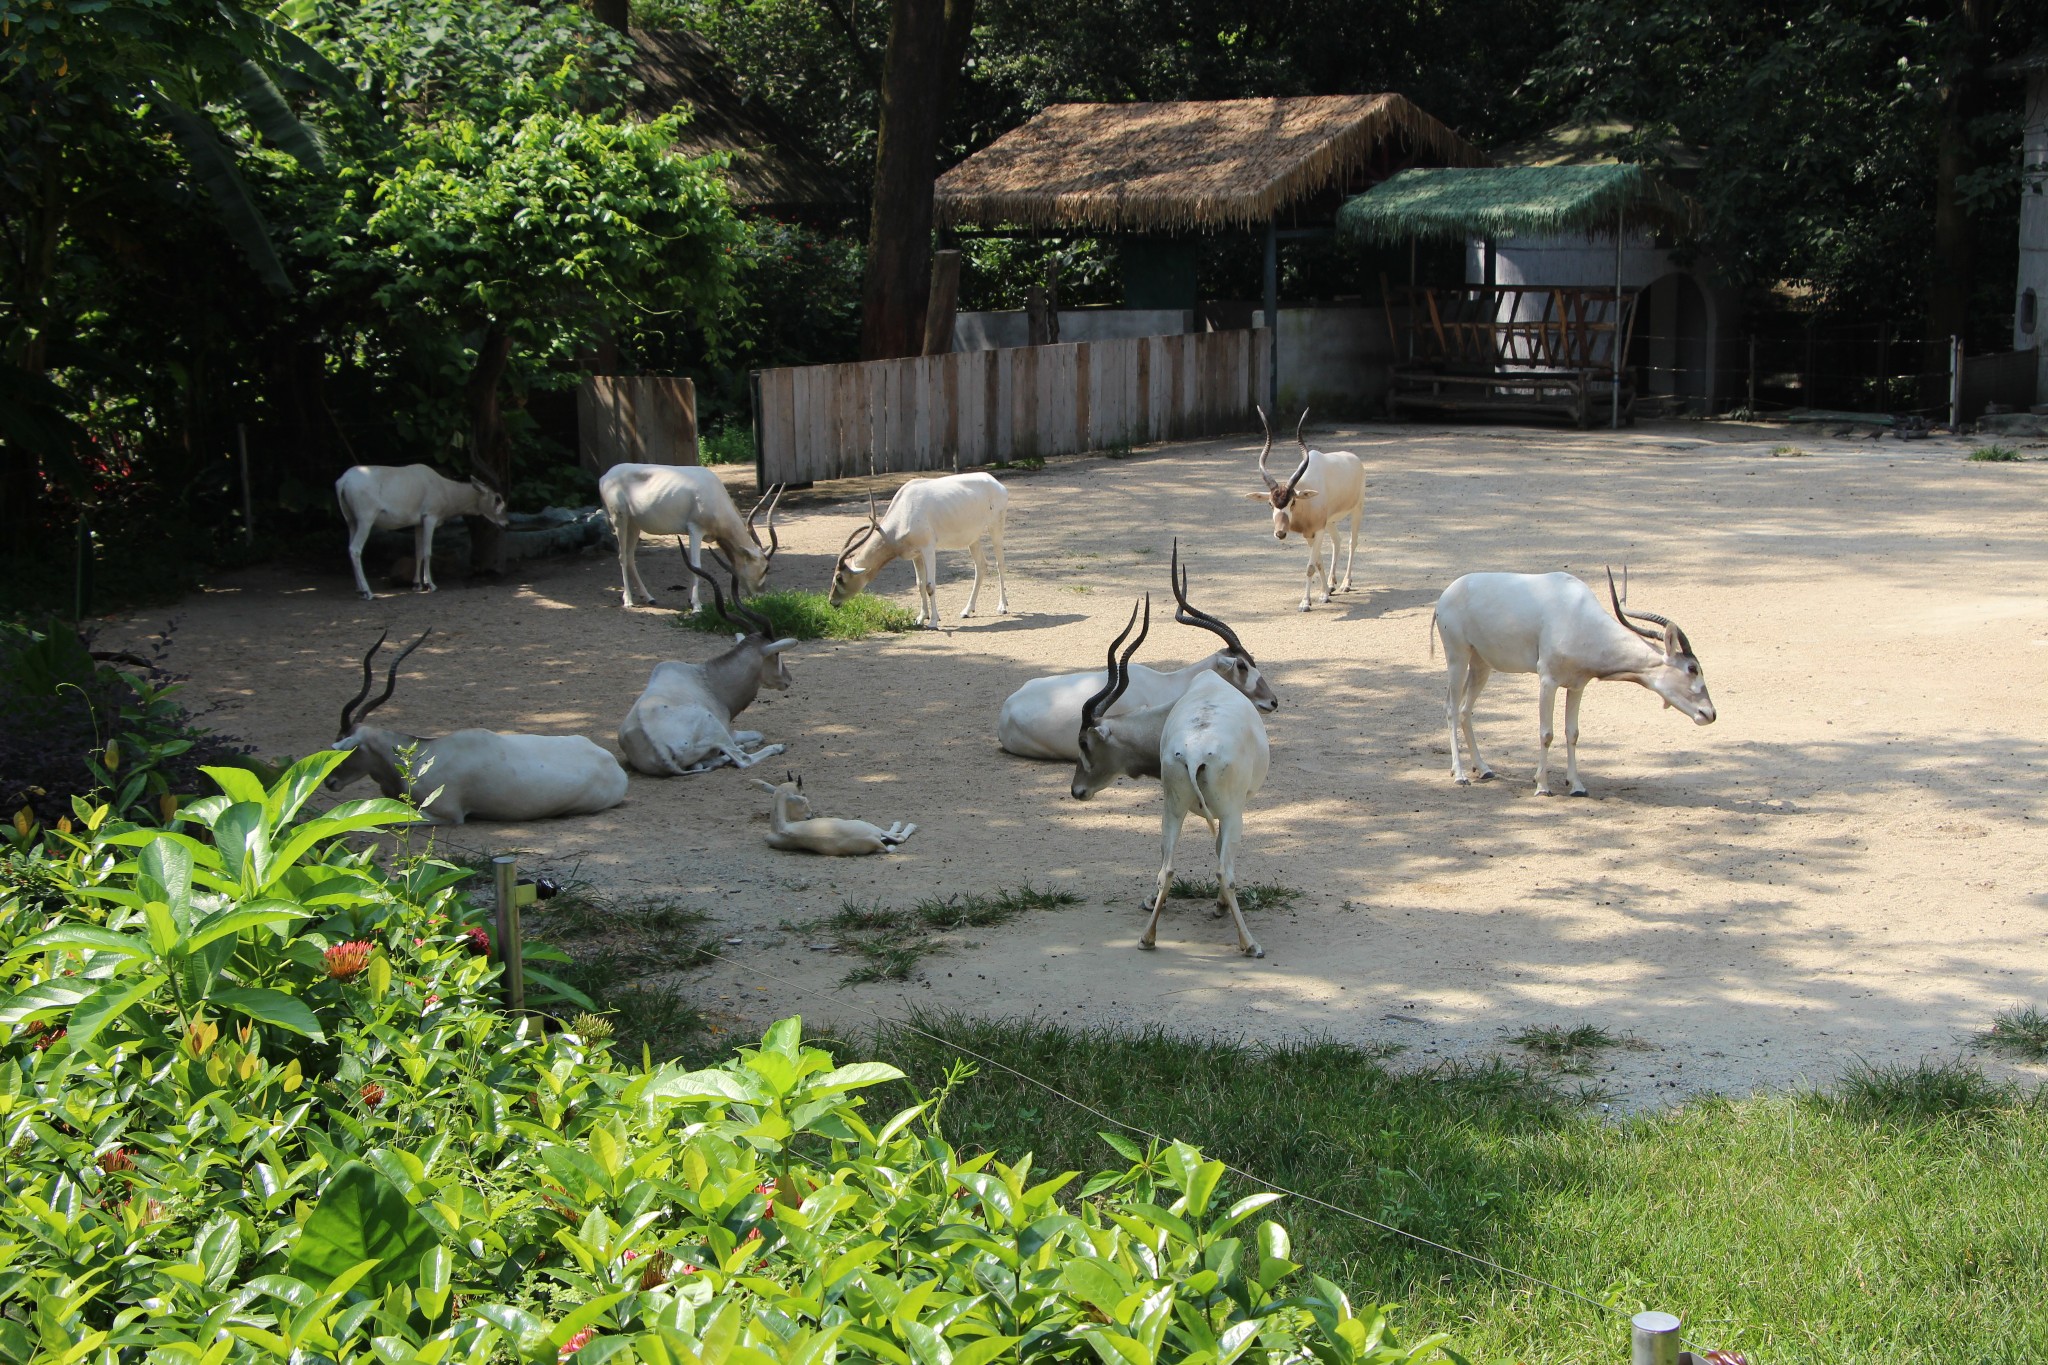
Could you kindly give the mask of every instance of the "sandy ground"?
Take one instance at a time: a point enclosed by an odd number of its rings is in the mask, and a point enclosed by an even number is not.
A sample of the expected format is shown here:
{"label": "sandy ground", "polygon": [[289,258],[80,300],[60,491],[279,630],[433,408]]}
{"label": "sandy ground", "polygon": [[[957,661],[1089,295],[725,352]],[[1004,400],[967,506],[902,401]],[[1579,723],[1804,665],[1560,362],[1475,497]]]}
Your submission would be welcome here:
{"label": "sandy ground", "polygon": [[[625,897],[674,897],[714,912],[736,960],[685,979],[691,997],[744,1027],[787,1012],[849,1022],[909,1006],[1248,1036],[1398,1041],[1416,1062],[1499,1050],[1525,1024],[1591,1022],[1649,1045],[1604,1056],[1599,1078],[1623,1104],[1654,1104],[1687,1092],[1825,1083],[1854,1065],[1951,1055],[2001,1007],[2048,1000],[2044,699],[2048,699],[2048,463],[1969,465],[1961,442],[1834,441],[1807,432],[1676,424],[1616,434],[1493,428],[1363,427],[1325,434],[1317,444],[1360,452],[1371,480],[1355,593],[1297,615],[1301,547],[1274,544],[1245,441],[1195,443],[1008,474],[1011,615],[953,623],[966,598],[965,555],[942,556],[944,632],[799,647],[794,690],[758,702],[747,722],[785,743],[821,813],[919,822],[917,838],[893,858],[820,861],[765,848],[765,798],[734,770],[666,781],[635,777],[626,804],[594,818],[452,831],[448,843],[580,874]],[[360,653],[379,630],[436,629],[379,721],[431,734],[467,725],[591,735],[607,745],[655,661],[711,655],[719,642],[674,628],[669,607],[621,610],[615,558],[522,565],[519,581],[356,600],[339,543],[327,576],[250,571],[183,605],[172,658],[217,724],[273,753],[303,753],[327,741]],[[1253,917],[1266,959],[1240,958],[1228,926],[1191,901],[1170,906],[1155,954],[1133,949],[1158,859],[1157,784],[1124,783],[1084,805],[1067,796],[1068,768],[1004,756],[992,737],[1000,700],[1027,677],[1094,665],[1139,590],[1164,598],[1172,535],[1192,556],[1195,601],[1233,621],[1279,691],[1271,773],[1249,819],[1239,876],[1302,888],[1294,908]],[[1580,760],[1591,800],[1535,798],[1535,679],[1497,675],[1480,708],[1480,740],[1503,780],[1462,790],[1449,780],[1441,663],[1428,650],[1430,604],[1456,574],[1481,569],[1598,571],[1632,563],[1637,604],[1679,620],[1702,658],[1721,719],[1698,729],[1633,685],[1600,683],[1587,693]],[[777,926],[830,913],[845,900],[996,890],[1026,882],[1074,890],[1084,904],[959,937],[909,985],[836,988],[849,961]],[[819,490],[789,510],[772,586],[822,587],[856,513],[843,487]],[[1213,639],[1167,622],[1143,655],[1155,665],[1205,654]],[[651,587],[683,581],[672,545],[644,552]],[[1211,851],[1192,823],[1180,857],[1187,875],[1210,876]],[[875,586],[909,605],[911,572],[896,565]],[[116,624],[109,636],[155,628],[162,614]]]}

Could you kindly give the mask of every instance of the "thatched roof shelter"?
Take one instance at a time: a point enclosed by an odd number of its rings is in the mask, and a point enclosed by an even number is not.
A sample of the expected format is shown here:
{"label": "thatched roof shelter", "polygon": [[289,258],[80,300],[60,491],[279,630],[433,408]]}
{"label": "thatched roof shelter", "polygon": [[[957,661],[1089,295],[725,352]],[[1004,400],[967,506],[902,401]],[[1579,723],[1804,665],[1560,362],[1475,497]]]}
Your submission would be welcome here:
{"label": "thatched roof shelter", "polygon": [[782,211],[850,211],[858,207],[858,196],[839,176],[805,148],[799,136],[768,112],[742,97],[729,80],[717,50],[694,32],[635,28],[629,33],[638,51],[629,73],[642,85],[631,101],[634,111],[648,118],[683,107],[692,115],[675,146],[689,155],[730,153],[726,177],[736,203],[743,207]]}
{"label": "thatched roof shelter", "polygon": [[1458,166],[1485,166],[1484,155],[1400,94],[1378,94],[1122,104],[1054,104],[946,172],[937,182],[934,213],[938,224],[1142,231],[1223,230],[1265,226],[1278,212],[1324,193],[1357,188],[1415,161]]}
{"label": "thatched roof shelter", "polygon": [[1346,202],[1338,213],[1338,232],[1370,242],[1396,243],[1414,238],[1487,239],[1613,229],[1618,212],[1636,226],[1648,224],[1682,230],[1692,221],[1694,205],[1643,167],[1626,163],[1405,170]]}

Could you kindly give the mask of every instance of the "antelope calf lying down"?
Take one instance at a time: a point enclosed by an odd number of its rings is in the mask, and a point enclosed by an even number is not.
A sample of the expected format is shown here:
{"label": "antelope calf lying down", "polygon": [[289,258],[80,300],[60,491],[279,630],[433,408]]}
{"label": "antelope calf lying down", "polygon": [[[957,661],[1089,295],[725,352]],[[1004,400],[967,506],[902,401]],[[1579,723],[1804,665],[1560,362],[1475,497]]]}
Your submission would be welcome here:
{"label": "antelope calf lying down", "polygon": [[765,738],[760,732],[731,729],[732,718],[751,704],[762,687],[784,691],[794,682],[783,655],[797,642],[793,637],[775,638],[772,623],[738,601],[737,574],[733,574],[735,600],[729,609],[715,578],[685,559],[688,568],[711,587],[718,613],[748,625],[728,651],[702,664],[668,660],[656,665],[647,685],[621,724],[617,738],[629,765],[640,773],[660,777],[699,773],[728,763],[742,770],[786,750],[784,744],[762,746]]}
{"label": "antelope calf lying down", "polygon": [[431,570],[432,546],[436,526],[457,516],[478,515],[501,527],[509,520],[503,497],[474,477],[465,483],[447,479],[423,464],[400,467],[356,466],[345,472],[335,483],[336,494],[349,535],[349,553],[358,590],[364,601],[375,599],[362,568],[361,553],[373,531],[415,528],[414,590],[420,592],[436,592]]}
{"label": "antelope calf lying down", "polygon": [[[702,544],[707,540],[722,550],[729,567],[737,572],[737,592],[758,593],[779,545],[773,519],[783,486],[769,488],[744,521],[715,471],[705,467],[622,463],[607,471],[599,481],[600,498],[618,541],[624,607],[654,600],[638,570],[636,556],[641,535],[688,535],[687,561],[694,569],[702,569]],[[764,546],[754,524],[766,506],[768,543]],[[690,609],[695,612],[701,606],[701,584],[691,582]]]}
{"label": "antelope calf lying down", "polygon": [[812,817],[809,800],[802,794],[801,779],[792,773],[779,785],[758,778],[749,780],[775,797],[770,815],[771,829],[766,841],[772,848],[784,851],[808,852],[828,856],[862,856],[887,852],[911,838],[918,826],[898,821],[886,829],[865,821]]}
{"label": "antelope calf lying down", "polygon": [[[1127,688],[1103,714],[1112,716],[1178,701],[1199,675],[1215,674],[1249,698],[1260,712],[1271,713],[1279,708],[1276,696],[1234,631],[1220,619],[1192,607],[1187,600],[1186,574],[1179,564],[1175,540],[1171,572],[1177,604],[1175,621],[1211,632],[1224,641],[1224,648],[1180,669],[1164,672],[1133,663],[1129,666]],[[1012,693],[999,711],[997,731],[1000,746],[1009,753],[1029,758],[1075,761],[1080,757],[1077,737],[1081,712],[1088,698],[1104,689],[1109,674],[1099,670],[1033,679]]]}
{"label": "antelope calf lying down", "polygon": [[[1266,467],[1273,439],[1262,407],[1258,410],[1266,434],[1258,468],[1266,491],[1246,493],[1247,499],[1265,502],[1272,506],[1275,539],[1284,542],[1290,532],[1303,537],[1310,550],[1300,611],[1309,611],[1311,591],[1320,584],[1322,603],[1330,602],[1337,554],[1336,525],[1349,516],[1350,538],[1342,591],[1350,591],[1366,485],[1362,461],[1353,453],[1312,451],[1300,437],[1307,409],[1298,423],[1296,440],[1302,451],[1301,462],[1285,484],[1276,481]],[[1327,572],[1322,567],[1322,543],[1327,533],[1330,544],[1330,563]]]}
{"label": "antelope calf lying down", "polygon": [[[1609,570],[1611,617],[1585,582],[1570,574],[1474,573],[1455,580],[1441,596],[1433,614],[1432,631],[1443,639],[1448,674],[1446,712],[1451,731],[1452,775],[1460,786],[1470,783],[1463,753],[1468,750],[1479,781],[1496,776],[1479,753],[1471,721],[1477,701],[1493,671],[1539,675],[1539,756],[1535,794],[1551,796],[1548,764],[1556,690],[1566,691],[1567,779],[1571,796],[1587,795],[1576,768],[1579,707],[1584,688],[1593,680],[1629,681],[1645,687],[1703,727],[1717,718],[1701,667],[1683,630],[1660,614],[1628,610]],[[1643,628],[1637,621],[1650,622],[1662,631]]]}
{"label": "antelope calf lying down", "polygon": [[914,480],[898,488],[885,514],[877,516],[871,491],[869,522],[849,536],[836,562],[829,602],[837,607],[863,590],[883,568],[898,558],[911,559],[918,589],[920,622],[928,629],[937,629],[936,584],[937,551],[967,549],[974,564],[974,585],[961,618],[971,617],[976,609],[986,567],[982,538],[987,535],[994,555],[999,614],[1008,614],[1002,550],[1008,492],[991,474],[975,472]]}
{"label": "antelope calf lying down", "polygon": [[1235,893],[1235,854],[1242,835],[1243,810],[1262,785],[1270,764],[1269,740],[1254,704],[1215,673],[1201,674],[1175,702],[1113,717],[1105,714],[1129,682],[1129,661],[1149,631],[1149,598],[1145,599],[1145,626],[1119,660],[1117,652],[1139,617],[1135,606],[1131,622],[1109,647],[1109,684],[1084,706],[1078,742],[1081,753],[1071,784],[1072,796],[1084,801],[1119,776],[1159,777],[1165,794],[1161,833],[1162,859],[1152,911],[1139,946],[1152,949],[1171,883],[1176,846],[1188,813],[1198,814],[1208,823],[1216,841],[1219,896],[1215,915],[1232,915],[1241,952],[1256,958],[1265,955],[1245,923]]}
{"label": "antelope calf lying down", "polygon": [[364,725],[362,720],[391,697],[400,664],[427,638],[428,631],[401,652],[390,666],[384,691],[364,706],[372,681],[374,659],[385,643],[387,631],[364,657],[362,689],[343,709],[336,747],[348,755],[327,778],[327,789],[337,791],[364,777],[372,779],[383,796],[420,802],[421,815],[434,824],[460,825],[470,818],[516,821],[593,813],[618,805],[627,795],[627,776],[611,754],[583,736],[542,736],[467,728],[435,739]]}

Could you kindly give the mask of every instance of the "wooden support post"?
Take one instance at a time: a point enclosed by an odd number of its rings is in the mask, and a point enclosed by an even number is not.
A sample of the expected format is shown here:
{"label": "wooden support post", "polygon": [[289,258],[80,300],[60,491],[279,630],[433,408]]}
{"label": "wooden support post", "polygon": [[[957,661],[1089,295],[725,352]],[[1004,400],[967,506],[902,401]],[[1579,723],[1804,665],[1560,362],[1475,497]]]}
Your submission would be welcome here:
{"label": "wooden support post", "polygon": [[1964,361],[1964,340],[1958,335],[1950,338],[1949,425],[1952,431],[1961,431],[1961,406]]}
{"label": "wooden support post", "polygon": [[922,354],[927,355],[945,354],[953,350],[953,336],[961,272],[961,253],[956,250],[940,250],[934,256]]}
{"label": "wooden support post", "polygon": [[1268,330],[1268,348],[1269,354],[1267,408],[1272,420],[1279,421],[1277,396],[1279,384],[1278,349],[1278,295],[1277,220],[1269,219],[1265,236],[1263,275],[1263,307]]}
{"label": "wooden support post", "polygon": [[499,855],[492,858],[496,906],[495,919],[497,955],[503,969],[502,985],[506,1010],[516,1015],[524,1010],[523,951],[517,889],[517,861],[513,855]]}
{"label": "wooden support post", "polygon": [[1622,352],[1625,342],[1623,331],[1623,300],[1622,293],[1623,271],[1624,218],[1622,209],[1617,206],[1615,262],[1615,294],[1616,312],[1613,322],[1612,349],[1613,353],[1611,406],[1612,410],[1612,429],[1620,429],[1620,394],[1623,359]]}
{"label": "wooden support post", "polygon": [[1751,421],[1755,419],[1757,404],[1757,337],[1752,333],[1748,339],[1747,407]]}
{"label": "wooden support post", "polygon": [[252,486],[245,423],[237,423],[237,432],[239,473],[243,507],[245,544],[254,544]]}

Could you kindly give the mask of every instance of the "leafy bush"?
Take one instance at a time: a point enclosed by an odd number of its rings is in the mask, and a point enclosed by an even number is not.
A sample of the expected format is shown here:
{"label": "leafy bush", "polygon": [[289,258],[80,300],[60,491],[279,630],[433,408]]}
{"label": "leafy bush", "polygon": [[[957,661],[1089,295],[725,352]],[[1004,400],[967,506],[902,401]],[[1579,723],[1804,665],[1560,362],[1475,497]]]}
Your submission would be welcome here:
{"label": "leafy bush", "polygon": [[[0,623],[0,814],[14,819],[17,836],[28,837],[36,824],[49,824],[72,814],[72,797],[105,791],[116,814],[125,816],[142,806],[161,814],[160,801],[172,795],[197,793],[202,764],[232,762],[248,748],[200,728],[175,700],[176,681],[152,662],[131,657],[125,670],[94,658],[87,642],[71,629],[54,623],[40,630]],[[168,637],[160,637],[156,656],[160,658]]]}
{"label": "leafy bush", "polygon": [[733,464],[749,464],[755,462],[756,454],[752,433],[746,428],[735,424],[725,426],[703,435],[699,443],[700,461],[708,465]]}
{"label": "leafy bush", "polygon": [[1973,449],[1966,458],[1973,462],[2019,462],[2024,458],[2017,449],[1997,444],[1993,444]]}
{"label": "leafy bush", "polygon": [[[917,628],[918,618],[914,612],[868,594],[859,595],[834,608],[825,594],[792,590],[781,590],[750,597],[745,605],[769,619],[778,635],[801,639],[860,639],[877,632],[903,633]],[[728,634],[740,628],[708,605],[678,618],[677,623],[685,628],[706,633]]]}
{"label": "leafy bush", "polygon": [[1132,1165],[1085,1181],[953,1151],[936,1122],[956,1069],[937,1093],[877,1123],[853,1093],[903,1076],[886,1063],[838,1064],[786,1019],[717,1070],[621,1065],[602,1046],[603,1021],[579,1019],[580,1034],[497,1014],[458,869],[425,857],[350,851],[345,836],[413,818],[402,802],[359,800],[304,818],[303,805],[342,756],[309,757],[266,791],[244,772],[212,770],[223,791],[180,812],[181,830],[140,830],[80,804],[81,831],[53,839],[60,903],[0,892],[0,1104],[10,1145],[0,1209],[0,1357],[10,1361],[321,1359],[342,1362],[641,1360],[726,1365],[827,1365],[839,1354],[890,1365],[990,1365],[999,1360],[1275,1365],[1311,1353],[1325,1365],[1374,1365],[1433,1356],[1438,1341],[1395,1347],[1381,1307],[1355,1312],[1334,1283],[1299,1273],[1284,1226],[1257,1217],[1278,1195],[1226,1198],[1222,1166],[1182,1143],[1144,1153],[1116,1140]]}

